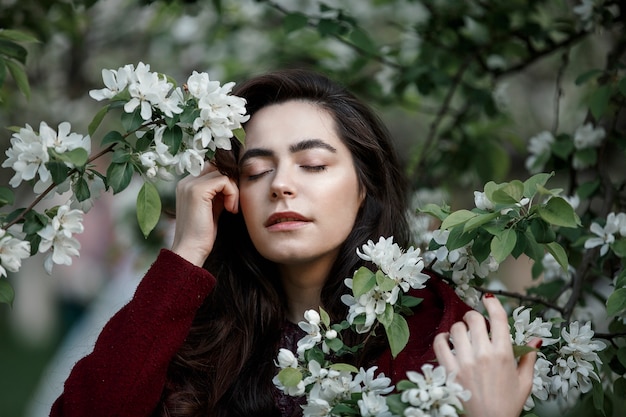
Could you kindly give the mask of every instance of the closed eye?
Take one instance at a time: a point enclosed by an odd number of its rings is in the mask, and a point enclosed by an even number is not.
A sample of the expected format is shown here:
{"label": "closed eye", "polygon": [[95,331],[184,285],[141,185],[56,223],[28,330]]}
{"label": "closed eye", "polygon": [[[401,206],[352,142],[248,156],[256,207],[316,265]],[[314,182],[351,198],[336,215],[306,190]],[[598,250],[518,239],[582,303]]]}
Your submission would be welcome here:
{"label": "closed eye", "polygon": [[253,181],[260,178],[270,172],[272,171],[270,170],[266,170],[255,174],[251,174],[246,177],[247,180],[249,181]]}
{"label": "closed eye", "polygon": [[324,171],[328,168],[327,167],[326,165],[301,165],[301,168],[311,172],[319,172]]}

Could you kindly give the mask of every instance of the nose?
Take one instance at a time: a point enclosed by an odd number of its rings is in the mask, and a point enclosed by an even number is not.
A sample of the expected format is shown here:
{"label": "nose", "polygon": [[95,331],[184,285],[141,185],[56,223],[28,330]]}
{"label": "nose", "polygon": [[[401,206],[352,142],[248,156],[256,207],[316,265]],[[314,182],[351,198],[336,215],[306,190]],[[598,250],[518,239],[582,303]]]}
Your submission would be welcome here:
{"label": "nose", "polygon": [[292,197],[296,195],[296,187],[294,182],[293,177],[289,171],[286,167],[276,167],[272,181],[270,187],[270,194],[272,199],[286,198]]}

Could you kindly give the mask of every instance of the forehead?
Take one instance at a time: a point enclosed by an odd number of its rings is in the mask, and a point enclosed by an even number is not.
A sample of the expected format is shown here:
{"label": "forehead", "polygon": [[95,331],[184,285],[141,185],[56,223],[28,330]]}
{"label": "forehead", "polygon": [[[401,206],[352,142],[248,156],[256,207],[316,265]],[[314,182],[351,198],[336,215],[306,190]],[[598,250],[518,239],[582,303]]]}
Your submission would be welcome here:
{"label": "forehead", "polygon": [[286,146],[302,140],[313,139],[320,139],[334,146],[344,145],[337,134],[334,120],[331,114],[320,106],[308,101],[299,101],[293,100],[282,103],[266,106],[256,112],[246,124],[246,142],[244,149],[259,147],[273,148],[282,145]]}

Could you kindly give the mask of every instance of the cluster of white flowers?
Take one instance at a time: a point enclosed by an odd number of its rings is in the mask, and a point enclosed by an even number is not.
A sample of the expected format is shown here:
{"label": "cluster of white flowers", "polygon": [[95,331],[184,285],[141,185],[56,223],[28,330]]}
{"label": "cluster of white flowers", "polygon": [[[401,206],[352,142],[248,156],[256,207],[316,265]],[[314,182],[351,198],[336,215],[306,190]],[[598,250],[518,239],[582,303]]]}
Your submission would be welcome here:
{"label": "cluster of white flowers", "polygon": [[[145,126],[154,130],[154,144],[147,150],[140,152],[137,156],[146,171],[146,176],[150,178],[156,177],[167,180],[174,179],[173,170],[176,174],[189,173],[196,176],[201,173],[207,151],[214,151],[218,148],[227,150],[231,148],[230,139],[233,135],[233,130],[239,129],[242,123],[248,120],[244,99],[230,94],[234,83],[228,83],[222,86],[218,81],[211,81],[208,74],[194,71],[185,84],[185,90],[175,86],[164,76],[150,71],[150,66],[139,62],[136,68],[132,65],[127,65],[116,70],[102,70],[102,76],[106,88],[90,91],[90,96],[98,101],[106,99],[117,99],[123,91],[128,91],[131,98],[124,104],[124,110],[128,113],[133,113],[139,106],[142,119],[146,121]],[[156,126],[150,125],[162,114],[171,119],[185,111],[190,111],[194,116],[190,122],[177,121],[176,125],[180,127],[185,134],[177,152],[172,152],[163,139],[168,127],[161,123]],[[138,131],[136,135],[141,136],[146,132]]]}
{"label": "cluster of white flowers", "polygon": [[527,170],[532,173],[537,173],[542,171],[549,157],[551,150],[551,148],[555,141],[555,139],[552,133],[548,131],[544,131],[530,138],[527,150],[528,150],[529,155],[525,163]]}
{"label": "cluster of white flowers", "polygon": [[76,233],[82,233],[84,229],[83,223],[83,212],[78,209],[72,209],[66,205],[62,205],[58,209],[56,214],[48,224],[41,230],[36,233],[41,237],[41,242],[39,246],[39,253],[50,252],[44,261],[44,267],[47,273],[51,274],[53,264],[59,264],[72,265],[72,256],[78,256],[81,247],[80,242],[72,235]]}
{"label": "cluster of white flowers", "polygon": [[607,254],[610,247],[616,240],[616,236],[624,238],[626,237],[626,213],[616,213],[612,212],[608,214],[604,227],[597,222],[593,222],[590,227],[590,231],[597,236],[589,238],[585,241],[584,246],[587,250],[601,245],[600,253],[602,257]]}
{"label": "cluster of white flowers", "polygon": [[405,411],[404,415],[407,417],[436,417],[457,416],[457,412],[462,409],[461,400],[468,401],[471,395],[469,391],[464,390],[462,386],[454,381],[456,375],[447,373],[444,367],[441,366],[435,367],[431,364],[425,364],[422,368],[422,373],[411,371],[407,371],[407,378],[417,386],[403,391],[401,395],[402,401],[410,405]]}
{"label": "cluster of white flowers", "polygon": [[[401,291],[406,292],[411,288],[416,289],[423,288],[429,276],[423,273],[424,263],[419,250],[412,247],[404,251],[393,241],[393,237],[385,238],[381,237],[377,243],[370,241],[362,247],[362,251],[357,249],[357,253],[360,258],[373,263],[390,279],[393,285],[375,285],[372,289],[356,298],[348,294],[342,296],[342,301],[349,307],[348,321],[351,325],[358,316],[365,315],[365,323],[356,325],[357,331],[361,333],[369,332],[378,315],[383,314],[388,304],[395,304]],[[346,278],[345,283],[349,288],[353,289],[353,278]]]}
{"label": "cluster of white flowers", "polygon": [[525,345],[534,338],[541,338],[544,346],[552,346],[553,353],[549,357],[540,351],[534,367],[534,374],[532,391],[525,405],[525,409],[531,409],[535,405],[533,397],[543,400],[558,398],[565,400],[571,399],[575,401],[579,395],[590,391],[592,387],[592,379],[600,381],[595,369],[601,365],[600,358],[596,352],[603,350],[606,346],[603,342],[593,339],[594,333],[589,322],[581,327],[578,321],[571,322],[568,328],[561,328],[561,338],[552,338],[552,331],[553,323],[537,317],[532,321],[530,319],[531,309],[520,307],[513,311],[513,329],[512,340],[515,345],[521,346]]}
{"label": "cluster of white flowers", "polygon": [[[55,151],[59,155],[80,148],[84,149],[88,155],[91,151],[91,141],[90,137],[71,132],[71,124],[63,121],[58,127],[58,133],[44,122],[40,122],[39,133],[28,124],[12,135],[10,148],[6,150],[7,159],[3,162],[2,167],[11,167],[16,173],[9,182],[11,186],[18,187],[22,181],[29,181],[38,176],[37,182],[33,189],[38,194],[44,191],[52,182],[52,176],[46,165],[50,160],[49,151]],[[74,168],[70,162],[64,162],[68,167]]]}
{"label": "cluster of white flowers", "polygon": [[474,307],[478,304],[480,297],[479,292],[470,285],[472,280],[476,277],[483,278],[487,278],[489,274],[498,270],[499,265],[491,255],[487,257],[484,261],[480,262],[474,257],[471,251],[473,241],[464,246],[450,251],[446,246],[450,232],[449,230],[437,230],[433,232],[433,240],[439,245],[439,248],[424,253],[424,257],[427,262],[432,263],[433,270],[439,273],[451,272],[451,278],[455,285],[455,292],[469,305]]}
{"label": "cluster of white flowers", "polygon": [[[592,123],[587,123],[577,128],[574,134],[574,145],[577,150],[599,147],[606,135],[605,129],[602,127],[594,127]],[[581,159],[575,154],[572,162],[574,169],[583,169],[588,167],[589,163]]]}
{"label": "cluster of white flowers", "polygon": [[30,242],[18,239],[8,234],[6,230],[0,228],[0,276],[7,276],[7,271],[13,272],[17,272],[21,266],[21,260],[30,257]]}

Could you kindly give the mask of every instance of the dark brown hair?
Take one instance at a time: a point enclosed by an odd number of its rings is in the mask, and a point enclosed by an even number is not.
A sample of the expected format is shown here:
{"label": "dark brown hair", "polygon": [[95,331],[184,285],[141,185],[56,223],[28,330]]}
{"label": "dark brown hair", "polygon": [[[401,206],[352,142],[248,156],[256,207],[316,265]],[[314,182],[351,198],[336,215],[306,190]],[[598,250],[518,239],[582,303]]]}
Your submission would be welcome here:
{"label": "dark brown hair", "polygon": [[[185,342],[171,363],[162,402],[156,414],[163,416],[230,416],[277,415],[272,396],[272,378],[277,371],[274,364],[280,332],[285,320],[285,297],[279,279],[276,265],[260,256],[252,244],[241,215],[223,212],[219,220],[218,233],[214,248],[205,266],[217,279],[217,286],[198,312]],[[360,184],[367,193],[351,232],[342,246],[322,291],[322,303],[335,321],[342,321],[348,309],[339,298],[347,291],[343,281],[364,263],[354,251],[370,239],[376,240],[381,236],[394,236],[396,243],[406,246],[409,239],[406,215],[406,184],[387,129],[371,109],[341,86],[322,75],[304,70],[284,70],[255,77],[239,85],[233,93],[247,99],[247,109],[251,117],[262,107],[292,100],[304,100],[324,108],[334,119],[338,135],[351,152]],[[217,151],[216,164],[224,174],[237,178],[237,160],[241,145],[234,139],[232,152]],[[353,359],[358,363],[370,360],[375,353],[371,349],[368,357]]]}

